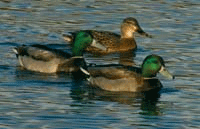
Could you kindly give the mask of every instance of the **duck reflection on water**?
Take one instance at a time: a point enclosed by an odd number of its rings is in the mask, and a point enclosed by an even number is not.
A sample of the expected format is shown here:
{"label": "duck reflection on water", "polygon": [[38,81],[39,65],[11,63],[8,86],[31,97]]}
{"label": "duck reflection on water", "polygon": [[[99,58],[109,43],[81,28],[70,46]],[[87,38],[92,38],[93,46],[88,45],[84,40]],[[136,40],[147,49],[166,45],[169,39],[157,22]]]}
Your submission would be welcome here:
{"label": "duck reflection on water", "polygon": [[124,104],[129,105],[135,107],[139,105],[141,110],[139,113],[139,114],[146,115],[159,115],[163,114],[161,113],[159,108],[157,105],[158,101],[160,97],[160,92],[162,85],[158,79],[153,79],[150,84],[154,87],[159,87],[148,91],[142,92],[114,92],[103,90],[97,87],[92,87],[89,85],[85,85],[85,83],[84,81],[80,81],[74,80],[73,86],[71,87],[71,91],[70,95],[73,100],[77,102],[75,103],[84,103],[84,104],[88,103],[93,103],[93,101],[115,102],[116,102],[120,104]]}

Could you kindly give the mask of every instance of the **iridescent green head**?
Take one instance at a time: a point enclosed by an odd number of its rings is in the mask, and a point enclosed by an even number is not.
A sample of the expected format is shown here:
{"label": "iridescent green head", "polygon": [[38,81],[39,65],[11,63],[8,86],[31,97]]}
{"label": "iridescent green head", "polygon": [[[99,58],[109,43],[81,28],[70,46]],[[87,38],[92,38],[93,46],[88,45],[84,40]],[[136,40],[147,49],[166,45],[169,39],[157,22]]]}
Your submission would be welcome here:
{"label": "iridescent green head", "polygon": [[108,49],[107,48],[100,44],[96,42],[93,38],[88,32],[84,31],[79,31],[74,38],[74,41],[72,51],[73,56],[81,56],[83,55],[83,51],[89,46],[91,46],[104,50]]}
{"label": "iridescent green head", "polygon": [[174,76],[169,73],[165,67],[165,65],[164,61],[160,56],[156,55],[150,55],[146,57],[143,62],[142,67],[142,76],[145,77],[156,77],[157,73],[161,73],[163,75],[168,78],[174,79]]}
{"label": "iridescent green head", "polygon": [[74,56],[82,56],[83,54],[84,49],[91,44],[93,40],[91,35],[90,34],[83,31],[79,31],[76,35],[74,40],[74,44],[72,50],[73,57]]}

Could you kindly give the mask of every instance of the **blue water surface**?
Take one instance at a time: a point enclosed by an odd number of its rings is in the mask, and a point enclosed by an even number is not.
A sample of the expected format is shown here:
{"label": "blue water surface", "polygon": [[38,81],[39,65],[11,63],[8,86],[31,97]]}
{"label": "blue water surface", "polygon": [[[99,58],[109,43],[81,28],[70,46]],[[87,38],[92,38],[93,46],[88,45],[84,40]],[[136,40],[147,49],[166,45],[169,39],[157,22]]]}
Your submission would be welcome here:
{"label": "blue water surface", "polygon": [[[125,129],[136,128],[152,129],[157,128],[175,129],[184,128],[199,128],[200,126],[200,62],[200,40],[199,36],[200,32],[200,19],[199,15],[200,9],[200,0],[194,0],[175,1],[171,0],[148,0],[144,1],[136,0],[135,1],[111,0],[69,0],[65,1],[61,0],[0,0],[0,7],[0,90],[0,128],[10,129],[17,128],[54,128],[58,129],[65,128],[121,128]],[[163,85],[162,90],[158,92],[140,93],[114,93],[92,88],[88,85],[86,81],[77,81],[72,74],[44,74],[31,72],[21,68],[12,49],[16,46],[24,44],[28,45],[38,43],[65,50],[70,52],[71,48],[62,38],[62,34],[82,29],[93,29],[110,31],[120,33],[120,24],[125,17],[135,17],[138,21],[143,30],[153,35],[153,38],[148,38],[135,34],[138,47],[134,61],[139,67],[146,55],[153,54],[157,54],[163,57],[166,62],[166,67],[176,76],[176,80],[168,80],[158,75]],[[119,58],[119,54],[112,54],[107,56],[99,57],[86,53],[84,56],[89,63],[105,64],[114,63],[118,63]]]}

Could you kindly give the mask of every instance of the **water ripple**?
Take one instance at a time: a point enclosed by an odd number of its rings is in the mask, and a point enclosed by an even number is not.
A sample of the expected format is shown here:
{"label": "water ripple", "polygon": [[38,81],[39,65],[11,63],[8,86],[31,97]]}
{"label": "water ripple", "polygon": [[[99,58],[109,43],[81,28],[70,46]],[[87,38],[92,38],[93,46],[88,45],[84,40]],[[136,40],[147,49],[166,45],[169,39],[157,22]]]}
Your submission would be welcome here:
{"label": "water ripple", "polygon": [[[20,0],[16,1],[10,0],[0,0],[0,58],[1,56],[0,65],[0,128],[128,128],[199,128],[200,124],[199,117],[200,112],[199,108],[200,94],[200,81],[199,48],[200,50],[199,39],[199,16],[200,4],[198,0],[182,1],[161,0],[153,1],[142,1],[138,0],[132,1],[112,0],[105,0],[101,1],[97,0],[70,0],[66,1],[60,0],[37,1],[39,0],[26,1]],[[164,87],[160,92],[149,93],[117,93],[107,92],[92,88],[84,81],[77,81],[69,74],[43,74],[31,72],[20,68],[14,53],[12,51],[13,47],[24,44],[31,44],[38,43],[48,45],[53,48],[63,49],[70,52],[71,48],[66,44],[62,38],[62,34],[82,29],[88,29],[105,30],[120,33],[120,25],[123,19],[130,16],[138,19],[141,27],[147,32],[153,35],[151,39],[143,37],[138,34],[135,35],[138,48],[133,58],[136,65],[140,66],[144,58],[150,54],[158,54],[164,58],[167,68],[176,76],[176,80],[172,81],[159,77]],[[119,61],[119,54],[113,54],[106,56],[96,56],[86,53],[84,56],[87,62],[103,65],[106,64],[117,64]]]}

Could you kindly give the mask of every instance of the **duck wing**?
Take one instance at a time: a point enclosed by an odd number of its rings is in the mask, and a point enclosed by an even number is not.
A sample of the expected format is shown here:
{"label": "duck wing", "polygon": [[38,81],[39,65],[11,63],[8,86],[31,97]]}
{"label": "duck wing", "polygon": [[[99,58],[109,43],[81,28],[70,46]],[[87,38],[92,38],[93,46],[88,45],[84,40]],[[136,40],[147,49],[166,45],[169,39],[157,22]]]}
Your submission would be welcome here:
{"label": "duck wing", "polygon": [[[112,48],[116,46],[116,43],[120,43],[120,40],[121,36],[117,34],[107,31],[102,31],[88,30],[84,30],[89,33],[90,33],[95,41],[103,45],[107,48]],[[90,48],[92,52],[94,48],[95,47],[88,47],[87,50],[90,51]]]}
{"label": "duck wing", "polygon": [[46,62],[58,57],[63,58],[70,58],[71,56],[71,55],[67,53],[60,50],[52,49],[46,46],[42,45],[34,44],[36,45],[27,46],[23,45],[19,47],[15,48],[15,50],[14,50],[18,57],[19,56],[27,56],[32,58],[36,60],[44,61]]}
{"label": "duck wing", "polygon": [[103,77],[109,79],[113,79],[130,78],[134,78],[142,76],[140,74],[140,69],[135,67],[128,66],[118,65],[113,65],[115,66],[111,65],[105,65],[103,66],[89,67],[88,70],[92,77]]}
{"label": "duck wing", "polygon": [[[107,47],[111,47],[115,46],[116,43],[120,43],[120,38],[122,37],[118,34],[113,33],[108,31],[103,31],[87,30],[81,30],[84,31],[90,34],[95,41]],[[76,34],[80,31],[75,31],[77,32],[70,32],[69,31],[70,35],[65,34],[63,35],[64,39],[65,40],[71,43],[75,42],[74,41],[75,36],[76,38]]]}

